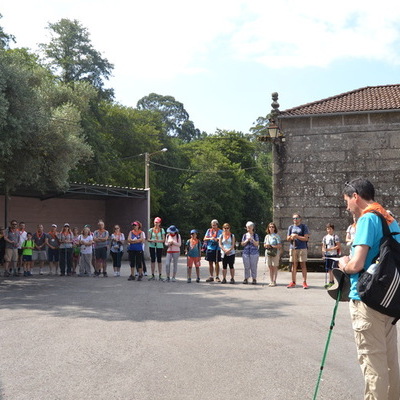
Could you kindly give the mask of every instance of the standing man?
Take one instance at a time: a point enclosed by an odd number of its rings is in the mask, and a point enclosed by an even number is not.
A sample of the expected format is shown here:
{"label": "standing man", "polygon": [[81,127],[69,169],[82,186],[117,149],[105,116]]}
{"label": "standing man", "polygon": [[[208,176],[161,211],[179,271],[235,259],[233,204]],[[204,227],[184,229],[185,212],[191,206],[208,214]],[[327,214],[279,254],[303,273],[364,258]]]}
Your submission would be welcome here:
{"label": "standing man", "polygon": [[307,256],[307,243],[309,239],[309,230],[307,225],[301,223],[302,219],[299,213],[295,213],[293,216],[293,225],[289,226],[287,234],[287,241],[290,241],[290,249],[289,260],[292,264],[292,282],[286,288],[292,288],[296,287],[296,277],[298,264],[299,262],[302,270],[303,282],[303,288],[308,290],[307,279],[307,270],[306,266]]}
{"label": "standing man", "polygon": [[5,240],[5,269],[4,276],[10,276],[10,264],[11,262],[13,276],[17,276],[17,270],[16,270],[18,259],[18,249],[20,238],[19,232],[17,228],[18,224],[16,220],[11,220],[10,227],[6,230],[4,238]]}
{"label": "standing man", "polygon": [[219,270],[221,259],[221,252],[219,246],[219,236],[223,233],[219,226],[218,220],[214,219],[211,222],[211,228],[208,229],[203,240],[203,241],[207,243],[206,255],[205,259],[209,262],[209,270],[210,276],[206,280],[206,282],[214,282],[214,263],[215,265],[215,274],[216,276],[215,281],[220,282],[219,274]]}
{"label": "standing man", "polygon": [[[350,276],[351,287],[349,296],[350,300],[349,306],[358,354],[359,363],[364,376],[365,384],[364,399],[389,400],[400,400],[400,379],[398,359],[397,334],[397,326],[392,324],[393,318],[372,309],[362,302],[357,291],[357,282],[361,271],[367,269],[379,252],[380,242],[383,236],[381,221],[372,211],[378,211],[384,216],[391,232],[400,232],[399,226],[392,216],[378,203],[374,201],[375,187],[366,179],[359,178],[346,183],[343,194],[347,206],[347,210],[354,214],[357,221],[356,231],[351,251],[351,256],[345,256],[339,259],[339,268]],[[400,242],[400,235],[394,235],[395,239]]]}

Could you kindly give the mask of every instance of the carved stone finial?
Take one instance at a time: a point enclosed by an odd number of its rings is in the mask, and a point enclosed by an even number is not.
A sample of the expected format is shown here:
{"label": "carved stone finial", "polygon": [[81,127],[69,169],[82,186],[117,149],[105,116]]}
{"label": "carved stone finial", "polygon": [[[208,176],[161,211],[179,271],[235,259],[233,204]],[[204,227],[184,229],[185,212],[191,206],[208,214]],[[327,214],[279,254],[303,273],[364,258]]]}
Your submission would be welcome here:
{"label": "carved stone finial", "polygon": [[271,111],[271,115],[275,116],[274,117],[280,114],[279,106],[280,106],[277,100],[278,100],[278,94],[277,92],[273,92],[271,96],[272,96],[272,100],[273,100],[271,104],[272,109]]}

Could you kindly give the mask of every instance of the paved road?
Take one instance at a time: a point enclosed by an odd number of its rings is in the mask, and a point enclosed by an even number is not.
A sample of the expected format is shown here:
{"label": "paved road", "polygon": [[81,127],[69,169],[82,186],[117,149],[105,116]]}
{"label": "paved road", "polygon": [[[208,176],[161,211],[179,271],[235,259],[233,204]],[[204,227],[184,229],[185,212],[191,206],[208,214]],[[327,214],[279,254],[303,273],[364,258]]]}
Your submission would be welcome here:
{"label": "paved road", "polygon": [[[2,400],[81,400],[121,399],[132,400],[165,399],[205,400],[266,399],[276,400],[312,399],[335,302],[322,289],[324,276],[320,273],[309,274],[310,289],[286,289],[290,273],[280,271],[277,288],[269,288],[260,260],[259,285],[227,284],[186,283],[183,257],[179,264],[179,281],[174,283],[127,281],[128,267],[124,265],[122,278],[85,278],[37,276],[30,278],[0,279],[0,391]],[[343,302],[339,307],[318,399],[353,400],[362,398],[362,377],[357,363],[347,306]],[[243,280],[243,265],[237,259],[237,282]],[[207,271],[203,260],[202,278],[206,278]]]}

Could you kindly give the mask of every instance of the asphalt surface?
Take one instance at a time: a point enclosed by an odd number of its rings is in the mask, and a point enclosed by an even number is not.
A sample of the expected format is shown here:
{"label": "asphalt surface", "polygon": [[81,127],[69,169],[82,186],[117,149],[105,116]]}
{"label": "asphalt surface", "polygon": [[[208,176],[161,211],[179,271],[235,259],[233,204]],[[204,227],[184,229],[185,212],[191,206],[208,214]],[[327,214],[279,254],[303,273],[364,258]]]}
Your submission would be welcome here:
{"label": "asphalt surface", "polygon": [[[243,285],[243,266],[239,257],[236,264],[237,284],[204,283],[207,273],[206,261],[202,261],[201,282],[188,284],[186,280],[185,258],[180,258],[177,282],[127,281],[129,267],[124,263],[122,277],[94,278],[63,277],[34,275],[30,278],[0,278],[0,400],[111,399],[144,400],[151,399],[225,400],[246,399],[312,399],[330,326],[334,303],[323,288],[324,273],[309,273],[310,290],[285,288],[290,278],[288,271],[278,273],[278,287],[270,287],[262,259],[259,263],[258,285]],[[353,400],[362,399],[363,379],[357,362],[347,303],[340,303],[317,399]]]}

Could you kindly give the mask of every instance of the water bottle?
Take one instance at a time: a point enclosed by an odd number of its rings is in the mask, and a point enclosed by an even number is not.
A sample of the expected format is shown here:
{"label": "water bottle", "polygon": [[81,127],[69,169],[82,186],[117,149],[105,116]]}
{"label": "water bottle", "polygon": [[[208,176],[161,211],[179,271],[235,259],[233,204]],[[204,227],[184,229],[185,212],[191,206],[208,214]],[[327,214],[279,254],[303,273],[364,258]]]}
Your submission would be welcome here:
{"label": "water bottle", "polygon": [[371,265],[370,265],[366,271],[368,273],[372,275],[374,275],[376,273],[379,266],[379,263],[375,263]]}

